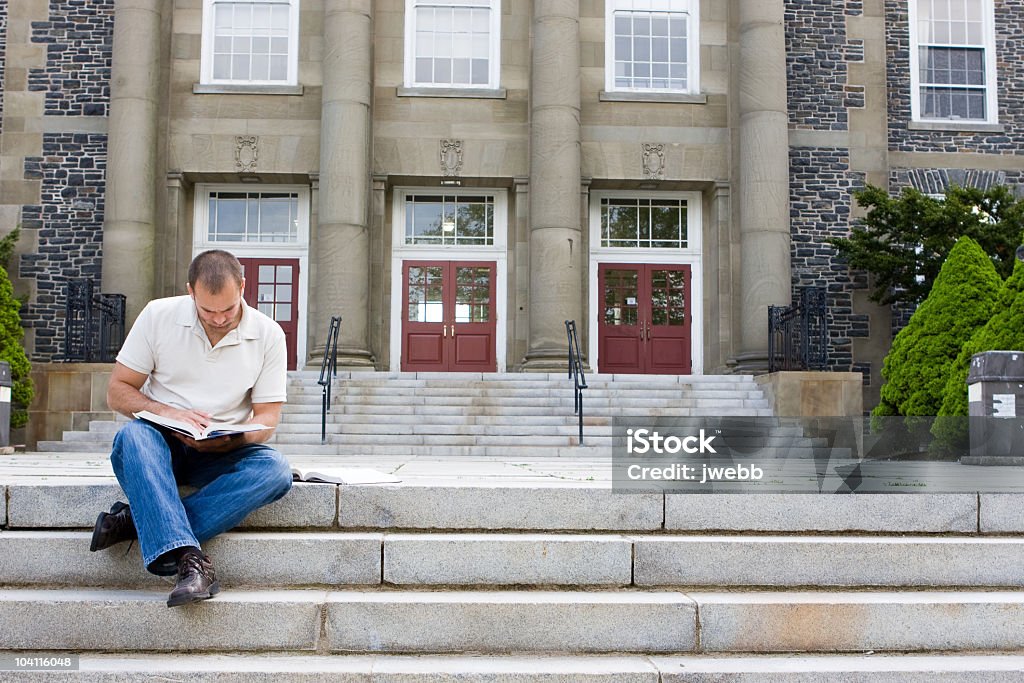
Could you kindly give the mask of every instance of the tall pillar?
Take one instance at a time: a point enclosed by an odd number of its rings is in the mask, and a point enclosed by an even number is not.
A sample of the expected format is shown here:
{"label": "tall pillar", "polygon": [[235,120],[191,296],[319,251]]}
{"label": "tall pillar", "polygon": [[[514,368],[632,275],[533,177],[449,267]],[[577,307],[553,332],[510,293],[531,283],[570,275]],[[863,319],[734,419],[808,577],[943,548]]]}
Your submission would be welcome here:
{"label": "tall pillar", "polygon": [[322,352],[330,317],[339,314],[343,317],[338,346],[338,365],[344,367],[372,367],[373,361],[369,348],[369,223],[372,78],[372,0],[325,0],[322,111],[320,139],[319,216],[315,254],[316,318],[311,321],[317,350]]}
{"label": "tall pillar", "polygon": [[580,182],[580,111],[579,0],[535,0],[534,5],[531,75],[530,204],[530,283],[528,348],[523,368],[527,370],[564,369],[566,362],[566,342],[564,320],[573,319],[582,324],[582,237],[579,202]]}
{"label": "tall pillar", "polygon": [[126,295],[126,323],[131,324],[148,301],[156,295],[155,247],[156,243],[156,162],[158,102],[158,86],[160,77],[161,7],[165,4],[160,0],[116,0],[114,12],[111,89],[103,240],[102,291]]}
{"label": "tall pillar", "polygon": [[767,306],[786,305],[791,301],[789,198],[788,124],[783,0],[746,1],[738,0],[740,55],[739,82],[739,210],[741,249],[740,338],[737,370],[743,372],[767,370],[768,326]]}

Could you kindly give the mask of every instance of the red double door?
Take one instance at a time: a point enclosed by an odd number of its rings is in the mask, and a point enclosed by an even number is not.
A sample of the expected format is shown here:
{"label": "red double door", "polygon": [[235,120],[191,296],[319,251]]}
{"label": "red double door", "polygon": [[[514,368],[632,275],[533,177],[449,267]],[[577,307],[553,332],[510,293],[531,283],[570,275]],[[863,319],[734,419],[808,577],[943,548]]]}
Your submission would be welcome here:
{"label": "red double door", "polygon": [[401,370],[406,371],[496,372],[495,262],[433,261],[404,261],[403,266],[403,309]]}
{"label": "red double door", "polygon": [[604,373],[669,374],[688,374],[692,372],[691,358],[690,265],[600,264],[598,268],[600,304],[598,310],[598,371]]}
{"label": "red double door", "polygon": [[243,295],[248,306],[256,308],[278,322],[285,334],[287,350],[287,370],[295,370],[297,364],[299,263],[299,259],[271,258],[240,258],[244,273],[245,287]]}

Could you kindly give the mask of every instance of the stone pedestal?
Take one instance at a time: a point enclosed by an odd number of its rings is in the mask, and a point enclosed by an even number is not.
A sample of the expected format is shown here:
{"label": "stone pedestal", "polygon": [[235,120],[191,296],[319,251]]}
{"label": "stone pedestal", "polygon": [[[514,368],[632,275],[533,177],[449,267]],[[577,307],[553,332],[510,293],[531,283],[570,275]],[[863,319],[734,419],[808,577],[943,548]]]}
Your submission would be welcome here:
{"label": "stone pedestal", "polygon": [[968,378],[970,455],[961,458],[961,463],[975,465],[1024,465],[1024,351],[991,351],[972,356]]}

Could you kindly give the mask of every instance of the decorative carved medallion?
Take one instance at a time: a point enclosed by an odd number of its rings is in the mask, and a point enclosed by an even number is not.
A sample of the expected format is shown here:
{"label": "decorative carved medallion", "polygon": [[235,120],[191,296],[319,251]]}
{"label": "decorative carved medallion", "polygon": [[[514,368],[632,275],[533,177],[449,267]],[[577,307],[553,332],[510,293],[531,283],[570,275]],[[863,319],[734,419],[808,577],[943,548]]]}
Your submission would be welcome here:
{"label": "decorative carved medallion", "polygon": [[236,148],[235,152],[236,162],[236,169],[241,173],[252,173],[256,171],[258,156],[258,136],[236,136]]}
{"label": "decorative carved medallion", "polygon": [[642,143],[642,161],[643,175],[645,179],[661,180],[664,179],[665,162],[665,144],[660,144]]}
{"label": "decorative carved medallion", "polygon": [[463,141],[454,139],[442,139],[440,142],[440,164],[443,177],[457,177],[461,175],[463,160]]}

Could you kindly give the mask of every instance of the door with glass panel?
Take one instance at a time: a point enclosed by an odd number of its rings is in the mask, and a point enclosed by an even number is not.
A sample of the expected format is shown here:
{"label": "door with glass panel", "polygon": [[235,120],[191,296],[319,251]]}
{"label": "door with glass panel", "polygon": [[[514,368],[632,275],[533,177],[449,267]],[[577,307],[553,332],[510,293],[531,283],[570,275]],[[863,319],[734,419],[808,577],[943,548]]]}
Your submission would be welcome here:
{"label": "door with glass panel", "polygon": [[244,297],[248,305],[259,310],[278,322],[285,334],[287,350],[287,370],[295,370],[297,365],[299,260],[278,258],[240,258],[244,271],[245,282]]}
{"label": "door with glass panel", "polygon": [[692,371],[691,360],[690,265],[615,264],[600,264],[598,270],[600,304],[598,311],[598,370],[603,373],[688,374]]}
{"label": "door with glass panel", "polygon": [[496,372],[496,342],[495,290],[496,264],[492,262],[436,261],[403,261],[403,276],[402,371]]}

